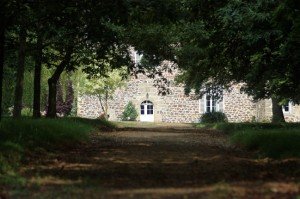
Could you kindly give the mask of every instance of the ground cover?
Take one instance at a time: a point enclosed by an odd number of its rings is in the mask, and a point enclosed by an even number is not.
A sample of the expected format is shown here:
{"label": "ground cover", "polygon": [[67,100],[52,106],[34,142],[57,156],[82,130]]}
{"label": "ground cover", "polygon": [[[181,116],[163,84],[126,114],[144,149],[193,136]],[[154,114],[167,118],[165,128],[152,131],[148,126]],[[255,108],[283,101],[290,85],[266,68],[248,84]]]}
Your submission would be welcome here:
{"label": "ground cover", "polygon": [[277,124],[267,123],[217,123],[215,124],[198,124],[197,127],[200,128],[216,129],[226,134],[230,135],[232,144],[236,145],[245,149],[252,151],[256,151],[259,156],[275,158],[292,157],[300,157],[300,123],[281,123]]}
{"label": "ground cover", "polygon": [[39,119],[23,118],[18,120],[14,120],[10,118],[6,118],[1,121],[0,126],[0,184],[24,184],[24,180],[19,176],[17,172],[23,161],[27,162],[25,157],[34,156],[37,154],[47,154],[51,151],[65,150],[67,148],[71,148],[75,145],[85,142],[89,140],[89,133],[96,129],[98,130],[104,127],[107,129],[113,128],[113,125],[105,121],[93,120],[77,118],[51,119]]}

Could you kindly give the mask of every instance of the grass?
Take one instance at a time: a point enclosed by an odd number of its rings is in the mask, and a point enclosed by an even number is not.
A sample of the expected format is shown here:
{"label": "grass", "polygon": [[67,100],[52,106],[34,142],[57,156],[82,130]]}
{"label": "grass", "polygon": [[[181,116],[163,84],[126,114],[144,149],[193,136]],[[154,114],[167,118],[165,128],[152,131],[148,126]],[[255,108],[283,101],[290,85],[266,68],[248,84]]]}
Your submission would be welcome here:
{"label": "grass", "polygon": [[31,153],[35,151],[49,151],[62,150],[80,143],[88,141],[88,134],[95,129],[100,130],[106,130],[115,128],[115,126],[108,121],[93,119],[73,118],[51,119],[38,119],[24,118],[17,120],[9,118],[4,118],[0,123],[0,183],[7,184],[13,184],[14,179],[16,179],[18,184],[20,180],[16,171],[21,163],[26,153]]}
{"label": "grass", "polygon": [[216,123],[214,124],[197,124],[197,128],[210,128],[218,130],[230,135],[230,139],[233,144],[241,147],[247,150],[252,151],[258,151],[259,156],[266,157],[276,158],[293,157],[300,157],[300,123],[281,123],[277,124],[267,123]]}
{"label": "grass", "polygon": [[231,137],[231,142],[242,147],[248,150],[254,150],[258,151],[261,156],[266,157],[276,158],[295,157],[300,157],[300,129],[286,129],[282,128],[282,129],[257,130],[249,129],[244,130],[235,132]]}
{"label": "grass", "polygon": [[197,129],[198,128],[204,128],[215,129],[227,134],[233,134],[238,131],[243,130],[265,130],[284,129],[290,130],[295,129],[299,129],[300,131],[300,123],[280,123],[276,124],[270,123],[259,123],[253,122],[255,123],[246,122],[244,123],[210,123],[204,124],[202,123],[196,124]]}

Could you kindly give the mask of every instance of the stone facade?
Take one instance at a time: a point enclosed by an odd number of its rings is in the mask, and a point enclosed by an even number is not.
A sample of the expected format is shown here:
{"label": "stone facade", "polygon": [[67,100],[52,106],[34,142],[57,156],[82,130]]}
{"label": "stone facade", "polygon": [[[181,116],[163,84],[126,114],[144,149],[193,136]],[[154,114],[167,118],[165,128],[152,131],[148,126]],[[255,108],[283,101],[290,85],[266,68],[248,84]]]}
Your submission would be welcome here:
{"label": "stone facade", "polygon": [[[204,96],[200,99],[196,99],[192,96],[185,96],[183,87],[177,86],[173,83],[174,76],[169,74],[168,78],[171,80],[170,90],[170,94],[165,96],[158,95],[158,91],[156,87],[153,86],[154,80],[140,74],[137,78],[132,77],[128,82],[126,87],[121,88],[116,91],[113,97],[109,102],[109,108],[108,112],[110,121],[119,121],[125,107],[129,101],[133,102],[138,112],[141,113],[141,104],[145,101],[151,101],[153,104],[154,122],[189,123],[198,122],[202,114],[205,113],[205,105],[206,101]],[[222,101],[218,103],[218,110],[224,112],[228,118],[229,122],[240,122],[263,121],[270,121],[272,116],[272,107],[271,100],[263,100],[255,103],[250,97],[240,92],[241,84],[232,85],[230,92],[224,92]],[[97,97],[84,95],[78,98],[78,116],[81,117],[95,118],[99,117],[102,112],[100,103]],[[291,105],[289,112],[284,113],[286,120],[292,122],[300,121],[300,106],[295,106]],[[136,120],[140,121],[140,115]]]}
{"label": "stone facade", "polygon": [[231,92],[226,91],[223,96],[223,101],[224,105],[223,111],[227,117],[230,122],[250,122],[256,119],[257,117],[257,104],[253,102],[253,100],[247,95],[240,92],[241,86],[243,85],[239,84],[237,85],[233,85],[230,91]]}
{"label": "stone facade", "polygon": [[95,118],[99,117],[102,112],[102,111],[99,99],[96,96],[82,95],[78,97],[77,106],[77,116],[81,117],[90,118]]}

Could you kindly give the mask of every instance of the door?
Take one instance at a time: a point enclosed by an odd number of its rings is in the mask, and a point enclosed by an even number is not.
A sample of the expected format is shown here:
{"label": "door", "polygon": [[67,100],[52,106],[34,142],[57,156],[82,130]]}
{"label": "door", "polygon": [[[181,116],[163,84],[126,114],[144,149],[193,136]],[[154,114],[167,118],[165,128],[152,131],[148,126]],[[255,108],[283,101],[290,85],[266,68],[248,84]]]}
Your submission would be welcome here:
{"label": "door", "polygon": [[153,104],[152,102],[147,100],[148,101],[145,101],[141,103],[140,120],[142,122],[154,122],[154,109]]}

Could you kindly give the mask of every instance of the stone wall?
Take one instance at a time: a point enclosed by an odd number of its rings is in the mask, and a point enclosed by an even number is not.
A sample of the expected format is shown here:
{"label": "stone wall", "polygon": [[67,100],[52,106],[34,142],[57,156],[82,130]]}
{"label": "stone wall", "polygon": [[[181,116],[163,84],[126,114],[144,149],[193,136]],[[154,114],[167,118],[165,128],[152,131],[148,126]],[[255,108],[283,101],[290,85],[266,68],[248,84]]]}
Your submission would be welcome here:
{"label": "stone wall", "polygon": [[298,105],[294,105],[291,103],[292,104],[290,113],[285,114],[285,117],[286,121],[291,122],[299,122],[300,120],[300,106]]}
{"label": "stone wall", "polygon": [[224,103],[223,107],[223,111],[226,115],[230,123],[231,122],[250,122],[256,119],[257,117],[257,106],[255,102],[253,102],[251,98],[247,95],[240,92],[240,90],[242,86],[242,84],[232,85],[230,92],[226,91],[223,96],[223,103]]}
{"label": "stone wall", "polygon": [[79,117],[90,118],[95,118],[99,117],[102,112],[102,110],[99,99],[95,96],[84,95],[80,95],[78,98],[77,107],[77,114]]}
{"label": "stone wall", "polygon": [[[110,103],[110,108],[109,112],[111,120],[120,120],[120,117],[126,105],[131,100],[140,114],[140,106],[143,101],[148,100],[152,102],[154,106],[154,120],[157,122],[194,122],[198,121],[199,115],[199,105],[198,100],[194,100],[184,95],[184,91],[183,87],[179,87],[174,85],[169,88],[171,92],[169,95],[164,96],[158,95],[158,89],[153,86],[154,80],[147,78],[142,75],[139,75],[138,78],[132,78],[128,83],[126,87],[117,91],[113,99]],[[139,117],[136,119],[139,120]]]}
{"label": "stone wall", "polygon": [[[120,120],[122,113],[129,101],[132,101],[139,113],[142,102],[148,100],[152,102],[154,106],[154,122],[178,122],[185,123],[198,122],[200,117],[205,111],[204,107],[205,99],[196,99],[192,94],[191,97],[184,95],[184,88],[174,84],[174,74],[164,74],[170,81],[172,83],[169,88],[171,92],[165,96],[158,95],[158,89],[152,85],[154,85],[154,80],[146,77],[145,75],[140,74],[137,78],[133,77],[128,81],[126,86],[117,90],[114,95],[113,99],[109,100],[109,108],[108,112],[110,120],[116,121]],[[271,120],[272,114],[272,105],[271,100],[263,100],[255,102],[247,95],[240,92],[240,90],[243,84],[234,84],[231,88],[230,92],[225,91],[223,97],[223,101],[219,103],[220,110],[224,112],[230,122],[250,122],[254,121],[267,122]],[[102,111],[98,97],[83,95],[78,100],[78,117],[96,118],[100,116]],[[286,121],[293,122],[300,121],[300,106],[292,106],[290,112],[284,114]],[[139,122],[140,117],[136,118]]]}

